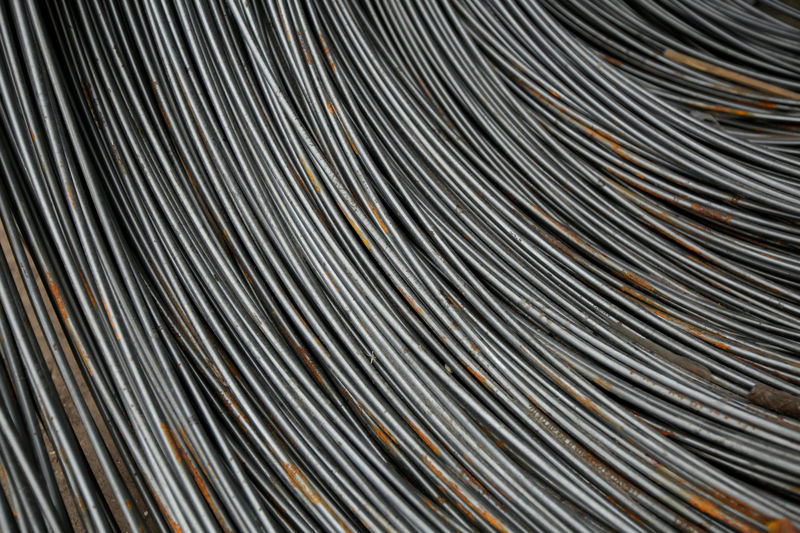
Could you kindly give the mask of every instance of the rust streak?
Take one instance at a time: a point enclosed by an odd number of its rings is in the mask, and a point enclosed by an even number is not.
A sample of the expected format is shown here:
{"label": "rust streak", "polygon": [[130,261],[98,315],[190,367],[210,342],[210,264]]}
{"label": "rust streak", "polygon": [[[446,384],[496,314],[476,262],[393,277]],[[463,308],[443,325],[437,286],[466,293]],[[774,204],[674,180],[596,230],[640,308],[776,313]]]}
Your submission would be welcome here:
{"label": "rust streak", "polygon": [[152,493],[158,507],[162,515],[166,520],[170,527],[174,533],[182,533],[180,526],[175,521],[167,511],[165,507],[158,497],[154,490]]}
{"label": "rust streak", "polygon": [[175,457],[177,462],[182,462],[182,455],[179,447],[176,441],[175,436],[172,430],[165,423],[161,423],[162,432],[163,432],[172,451]]}
{"label": "rust streak", "polygon": [[747,111],[728,107],[720,105],[698,105],[697,107],[710,111],[731,114],[741,116],[749,116],[752,114]]}
{"label": "rust streak", "polygon": [[728,517],[722,513],[720,509],[714,504],[708,500],[698,495],[691,495],[689,501],[690,504],[702,512],[720,520],[730,525],[743,533],[756,533],[756,530],[740,522],[733,521]]}
{"label": "rust streak", "polygon": [[291,484],[298,490],[303,493],[310,502],[316,504],[321,504],[323,501],[320,495],[314,488],[310,486],[306,477],[294,464],[282,462],[282,465],[286,473]]}
{"label": "rust streak", "polygon": [[776,520],[770,521],[767,525],[767,529],[768,533],[798,533],[798,531],[787,518],[781,518]]}
{"label": "rust streak", "polygon": [[117,340],[120,340],[120,336],[117,330],[114,322],[109,308],[105,299],[101,299],[111,328]]}
{"label": "rust streak", "polygon": [[468,365],[465,364],[466,369],[472,374],[475,379],[479,381],[482,385],[486,385],[487,383],[486,379],[474,369]]}
{"label": "rust streak", "polygon": [[419,437],[428,448],[430,448],[438,457],[441,453],[440,450],[436,447],[426,435],[412,422],[406,418],[406,422]]}
{"label": "rust streak", "polygon": [[333,62],[332,59],[331,53],[327,46],[325,41],[321,33],[318,35],[324,52],[326,57],[328,58],[329,64],[331,71],[335,72],[335,67]]}
{"label": "rust streak", "polygon": [[[454,493],[473,510],[481,516],[488,523],[498,531],[505,533],[507,531],[500,521],[484,509],[480,508],[468,500],[455,483],[447,479],[441,471],[435,467],[435,466],[427,455],[423,455],[422,458],[427,467],[440,479],[445,482]],[[469,510],[461,506],[458,502],[454,502],[470,520],[474,520],[474,518]]]}
{"label": "rust streak", "polygon": [[384,232],[387,236],[389,232],[387,227],[383,221],[380,217],[375,207],[370,203],[369,202],[369,207],[371,211],[381,227]]}
{"label": "rust streak", "polygon": [[631,271],[623,270],[621,275],[627,280],[641,288],[649,291],[653,291],[654,287],[643,278],[637,274]]}
{"label": "rust streak", "polygon": [[95,309],[97,307],[96,302],[90,287],[89,286],[82,270],[79,270],[79,274],[84,285],[86,291],[90,299],[92,305]]}
{"label": "rust streak", "polygon": [[414,310],[416,312],[420,315],[424,314],[423,313],[421,309],[414,302],[403,290],[401,287],[398,287],[398,290],[403,297],[404,297],[407,302]]}
{"label": "rust streak", "polygon": [[720,212],[711,208],[706,207],[699,204],[693,201],[690,206],[691,210],[698,214],[714,220],[722,222],[727,223],[731,220],[731,216]]}

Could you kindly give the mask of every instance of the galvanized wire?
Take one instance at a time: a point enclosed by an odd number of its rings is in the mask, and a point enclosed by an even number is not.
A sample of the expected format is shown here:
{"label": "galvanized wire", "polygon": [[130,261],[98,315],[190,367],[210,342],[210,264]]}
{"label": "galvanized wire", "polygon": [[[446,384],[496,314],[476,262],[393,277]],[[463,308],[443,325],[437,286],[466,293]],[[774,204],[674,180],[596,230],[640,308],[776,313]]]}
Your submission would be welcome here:
{"label": "galvanized wire", "polygon": [[800,66],[796,7],[774,0],[764,10],[744,0],[643,0],[456,2],[147,1],[130,3],[57,0],[49,5],[15,0],[0,6],[2,120],[0,214],[13,260],[0,268],[2,383],[0,387],[0,461],[4,470],[0,525],[3,531],[60,531],[77,523],[87,530],[279,531],[283,530],[718,531],[790,531],[800,520]]}

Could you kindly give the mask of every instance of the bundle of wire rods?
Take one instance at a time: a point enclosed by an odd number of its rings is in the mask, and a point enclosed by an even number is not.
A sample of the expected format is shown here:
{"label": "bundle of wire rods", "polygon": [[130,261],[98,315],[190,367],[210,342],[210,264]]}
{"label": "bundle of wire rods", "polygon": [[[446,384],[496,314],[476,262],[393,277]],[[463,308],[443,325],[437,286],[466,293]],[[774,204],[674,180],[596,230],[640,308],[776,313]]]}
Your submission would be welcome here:
{"label": "bundle of wire rods", "polygon": [[707,0],[299,1],[188,0],[131,2],[10,0],[0,4],[1,60],[0,218],[8,239],[0,269],[0,465],[0,531],[321,531],[795,531],[800,514],[800,8],[785,1]]}

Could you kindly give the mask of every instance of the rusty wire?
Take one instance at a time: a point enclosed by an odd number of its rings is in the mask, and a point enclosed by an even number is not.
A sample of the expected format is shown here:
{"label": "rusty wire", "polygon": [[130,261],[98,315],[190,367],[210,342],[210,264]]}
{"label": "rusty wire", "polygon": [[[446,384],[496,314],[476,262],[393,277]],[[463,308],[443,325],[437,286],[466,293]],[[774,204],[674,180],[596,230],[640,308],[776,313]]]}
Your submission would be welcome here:
{"label": "rusty wire", "polygon": [[[89,531],[474,530],[525,531],[791,531],[800,518],[800,49],[796,7],[773,0],[762,9],[745,0],[616,0],[404,2],[186,0],[129,2],[12,0],[0,6],[2,120],[0,214],[22,285],[0,265],[0,433],[3,479],[0,530],[58,532],[77,524]],[[48,362],[67,392],[59,395]]]}

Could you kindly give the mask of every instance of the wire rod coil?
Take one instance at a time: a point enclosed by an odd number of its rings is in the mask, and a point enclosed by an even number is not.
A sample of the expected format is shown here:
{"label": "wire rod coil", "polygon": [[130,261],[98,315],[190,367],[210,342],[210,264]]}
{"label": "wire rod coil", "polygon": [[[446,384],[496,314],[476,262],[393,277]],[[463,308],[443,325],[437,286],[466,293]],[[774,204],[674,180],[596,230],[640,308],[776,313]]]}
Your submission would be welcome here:
{"label": "wire rod coil", "polygon": [[703,0],[309,2],[220,0],[115,2],[10,0],[0,7],[2,134],[0,141],[0,219],[8,237],[6,262],[0,263],[0,462],[2,466],[1,531],[121,530],[178,531],[792,531],[800,521],[800,128],[800,13],[794,3]]}

